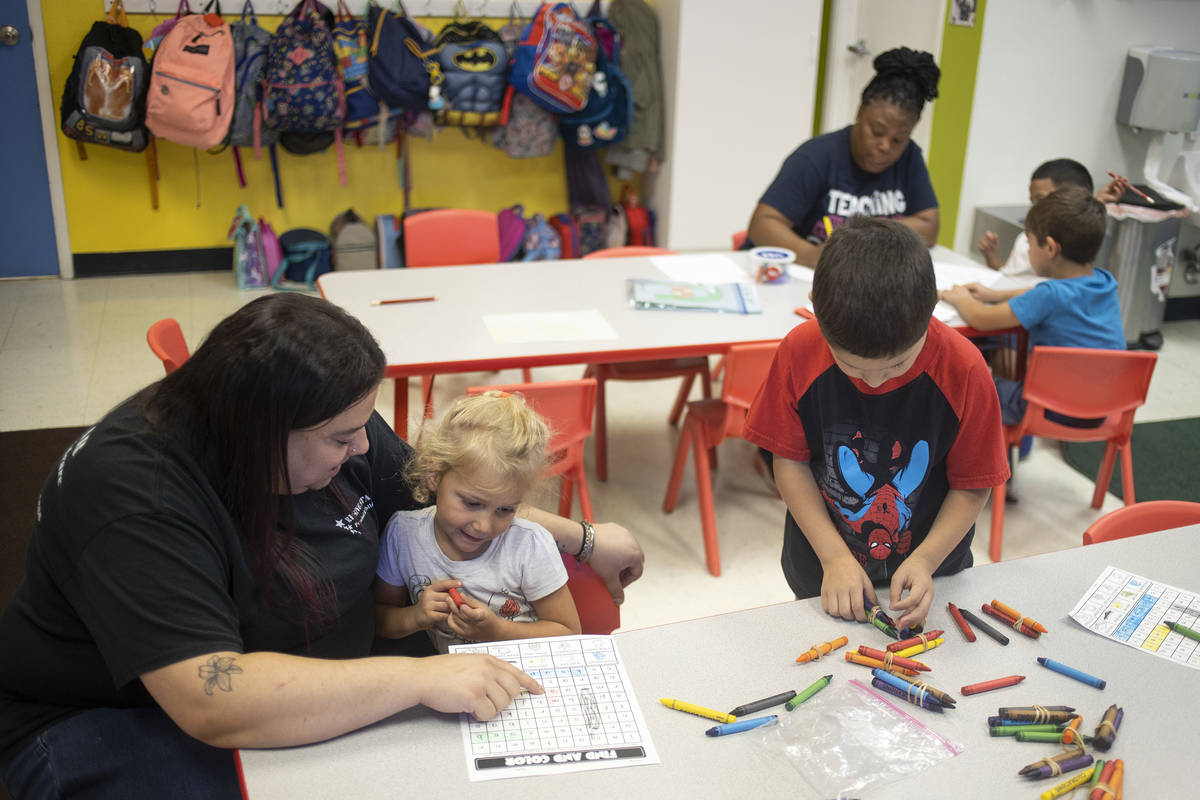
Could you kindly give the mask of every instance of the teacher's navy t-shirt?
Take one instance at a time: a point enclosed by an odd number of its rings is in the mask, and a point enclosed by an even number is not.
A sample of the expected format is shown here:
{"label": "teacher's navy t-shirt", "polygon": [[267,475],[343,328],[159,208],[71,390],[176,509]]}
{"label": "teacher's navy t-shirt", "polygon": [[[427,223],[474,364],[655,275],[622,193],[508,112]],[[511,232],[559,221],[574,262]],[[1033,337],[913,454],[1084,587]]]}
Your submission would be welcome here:
{"label": "teacher's navy t-shirt", "polygon": [[867,173],[854,163],[850,150],[851,125],[843,129],[814,138],[800,145],[784,162],[779,172],[760,200],[778,211],[791,222],[795,233],[815,244],[822,244],[827,238],[823,220],[827,215],[834,228],[843,224],[848,217],[859,215],[893,218],[910,216],[938,205],[920,147],[911,140],[898,161],[882,173]]}

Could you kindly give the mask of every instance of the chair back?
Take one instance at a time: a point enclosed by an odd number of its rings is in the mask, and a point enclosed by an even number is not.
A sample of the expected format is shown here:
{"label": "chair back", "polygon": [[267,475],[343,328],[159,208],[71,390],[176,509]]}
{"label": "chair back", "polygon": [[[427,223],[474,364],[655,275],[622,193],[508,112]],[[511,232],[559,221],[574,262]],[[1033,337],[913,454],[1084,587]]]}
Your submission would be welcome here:
{"label": "chair back", "polygon": [[1200,503],[1183,501],[1164,500],[1140,502],[1119,508],[1097,519],[1083,534],[1083,544],[1087,545],[1189,525],[1200,524]]}
{"label": "chair back", "polygon": [[744,422],[750,406],[765,380],[779,345],[779,341],[764,343],[732,346],[724,359],[724,374],[721,399],[726,408],[725,432],[727,437],[740,438]]}
{"label": "chair back", "polygon": [[[1024,383],[1024,395],[1028,403],[1027,410],[1018,428],[1021,435],[1032,434],[1069,441],[1095,441],[1127,433],[1132,428],[1133,412],[1145,402],[1157,355],[1151,352],[1107,350],[1038,346],[1033,349]],[[1077,418],[1108,418],[1100,427],[1087,429],[1068,427],[1045,419],[1042,412],[1046,409]]]}
{"label": "chair back", "polygon": [[583,256],[582,259],[615,258],[658,255],[678,255],[678,251],[649,246],[632,245],[609,248],[593,251]]}
{"label": "chair back", "polygon": [[748,230],[743,230],[733,233],[731,238],[732,250],[739,250],[745,243],[748,237]]}
{"label": "chair back", "polygon": [[405,263],[407,267],[425,267],[495,263],[500,261],[499,226],[497,215],[490,212],[466,209],[436,209],[407,216],[404,220]]}
{"label": "chair back", "polygon": [[173,318],[164,318],[152,324],[147,333],[147,341],[151,350],[162,362],[166,373],[169,374],[179,367],[190,355],[186,341],[178,322]]}
{"label": "chair back", "polygon": [[602,578],[586,563],[578,563],[570,554],[563,554],[562,559],[568,574],[567,584],[579,616],[582,633],[596,635],[607,635],[620,626],[620,612]]}
{"label": "chair back", "polygon": [[546,420],[551,430],[551,437],[547,449],[551,456],[551,463],[546,474],[550,476],[561,474],[577,460],[582,462],[585,441],[591,435],[597,388],[596,379],[586,379],[469,387],[466,394],[476,396],[492,389],[522,395],[529,406]]}

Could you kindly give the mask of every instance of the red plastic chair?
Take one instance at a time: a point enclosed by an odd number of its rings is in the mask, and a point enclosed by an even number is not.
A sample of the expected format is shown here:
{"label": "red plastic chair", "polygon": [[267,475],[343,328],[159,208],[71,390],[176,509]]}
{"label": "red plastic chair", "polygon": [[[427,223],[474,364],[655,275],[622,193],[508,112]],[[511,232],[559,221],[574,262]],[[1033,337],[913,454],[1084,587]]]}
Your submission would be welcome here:
{"label": "red plastic chair", "polygon": [[583,519],[592,520],[593,515],[584,467],[584,443],[591,434],[597,387],[594,379],[575,380],[517,384],[498,386],[475,386],[467,389],[467,395],[480,394],[491,389],[522,395],[528,405],[544,417],[550,426],[552,434],[548,449],[551,455],[551,464],[546,472],[547,477],[562,476],[558,514],[570,518],[574,489],[578,490]]}
{"label": "red plastic chair", "polygon": [[732,346],[725,357],[725,375],[721,398],[689,402],[663,504],[663,511],[670,514],[674,510],[687,459],[688,449],[693,448],[698,498],[707,565],[711,575],[720,576],[721,570],[711,480],[711,468],[715,465],[715,447],[726,439],[742,437],[744,423],[751,403],[765,380],[779,342]]}
{"label": "red plastic chair", "polygon": [[426,267],[494,263],[500,261],[499,228],[497,215],[490,212],[466,209],[437,209],[411,215],[404,219],[405,262],[407,267]]}
{"label": "red plastic chair", "polygon": [[179,367],[190,355],[186,341],[178,322],[173,318],[165,318],[152,324],[147,333],[147,341],[151,350],[162,362],[166,373],[169,374]]}
{"label": "red plastic chair", "polygon": [[[467,209],[435,209],[406,217],[404,221],[404,237],[407,267],[414,268],[457,265],[492,264],[500,261],[499,228],[497,215],[490,212]],[[421,375],[422,397],[425,418],[433,418],[432,394],[435,375]],[[528,382],[532,378],[527,367],[523,372],[523,379]]]}
{"label": "red plastic chair", "polygon": [[748,237],[748,230],[741,230],[731,235],[732,247],[734,251],[741,249]]}
{"label": "red plastic chair", "polygon": [[[1121,456],[1122,485],[1125,505],[1134,505],[1135,500],[1130,439],[1136,409],[1144,404],[1157,357],[1153,352],[1105,350],[1039,346],[1034,348],[1028,362],[1023,391],[1028,406],[1022,419],[1017,425],[1004,427],[1005,443],[1010,452],[1026,434],[1067,441],[1106,441],[1107,445],[1099,468],[1091,506],[1099,509],[1110,482],[1118,452]],[[993,490],[989,555],[993,561],[1000,561],[1006,491],[1006,484]],[[1047,420],[1044,415],[1045,409],[1078,418],[1105,418],[1100,427],[1084,429],[1066,426]]]}
{"label": "red plastic chair", "polygon": [[[607,480],[607,440],[605,386],[606,380],[652,380],[676,377],[683,379],[668,419],[670,425],[674,425],[679,421],[696,377],[701,378],[704,399],[712,397],[711,381],[707,356],[591,364],[585,369],[584,378],[596,378],[598,386],[597,399],[595,451],[595,469],[598,480]],[[643,246],[626,246],[594,251],[582,257],[586,259],[624,257],[648,255],[677,255],[677,252],[660,248]]]}
{"label": "red plastic chair", "polygon": [[576,606],[583,634],[607,635],[620,626],[620,612],[603,580],[588,564],[577,562],[570,554],[563,554],[562,559],[568,574],[567,585]]}
{"label": "red plastic chair", "polygon": [[1162,500],[1137,503],[1119,508],[1097,519],[1083,534],[1083,544],[1087,545],[1200,523],[1200,502]]}

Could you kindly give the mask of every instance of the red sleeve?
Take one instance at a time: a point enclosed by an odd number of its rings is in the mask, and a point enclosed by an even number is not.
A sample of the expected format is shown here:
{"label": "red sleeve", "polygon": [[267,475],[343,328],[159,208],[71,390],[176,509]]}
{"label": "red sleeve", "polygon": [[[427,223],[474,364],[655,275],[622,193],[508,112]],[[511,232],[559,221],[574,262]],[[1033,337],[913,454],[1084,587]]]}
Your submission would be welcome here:
{"label": "red sleeve", "polygon": [[832,358],[815,322],[806,322],[793,329],[781,343],[764,384],[760,389],[749,411],[743,431],[743,438],[781,457],[794,461],[807,462],[811,456],[802,420],[797,411],[798,402],[818,375],[832,363]]}

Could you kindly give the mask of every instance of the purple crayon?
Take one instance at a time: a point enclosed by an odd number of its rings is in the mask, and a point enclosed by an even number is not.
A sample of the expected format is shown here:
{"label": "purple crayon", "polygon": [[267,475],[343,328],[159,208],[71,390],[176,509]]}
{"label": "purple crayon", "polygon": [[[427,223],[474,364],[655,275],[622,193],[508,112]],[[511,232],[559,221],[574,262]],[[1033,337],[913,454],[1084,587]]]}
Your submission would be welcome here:
{"label": "purple crayon", "polygon": [[898,688],[876,677],[872,681],[872,686],[880,690],[902,699],[910,703],[938,713],[943,713],[944,707],[939,701],[930,694],[926,694],[922,697]]}
{"label": "purple crayon", "polygon": [[1109,707],[1104,714],[1101,721],[1095,729],[1092,744],[1093,748],[1100,751],[1108,751],[1112,746],[1115,736],[1123,718],[1123,709],[1114,704]]}
{"label": "purple crayon", "polygon": [[1019,774],[1032,780],[1037,780],[1059,775],[1080,769],[1093,763],[1093,756],[1080,751],[1064,754],[1065,758],[1061,756],[1043,759],[1020,769]]}

